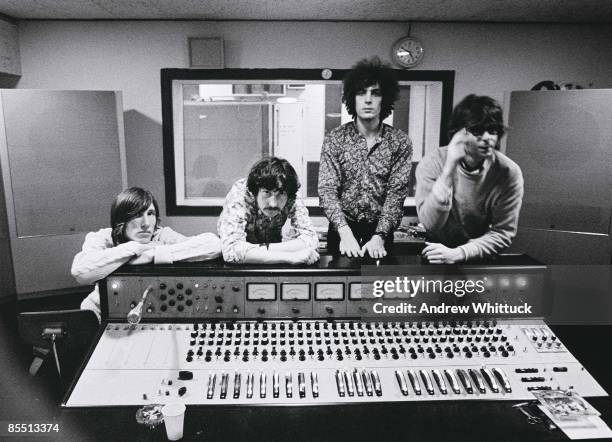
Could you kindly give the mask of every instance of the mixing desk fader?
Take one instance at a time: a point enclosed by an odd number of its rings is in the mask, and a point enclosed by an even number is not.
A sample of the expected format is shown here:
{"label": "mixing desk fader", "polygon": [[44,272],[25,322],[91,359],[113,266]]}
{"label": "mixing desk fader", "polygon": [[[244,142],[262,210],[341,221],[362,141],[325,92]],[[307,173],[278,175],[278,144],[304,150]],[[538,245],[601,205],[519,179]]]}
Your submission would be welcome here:
{"label": "mixing desk fader", "polygon": [[[572,388],[584,396],[602,396],[607,394],[541,319],[483,318],[437,320],[421,317],[414,320],[360,320],[354,305],[365,305],[362,298],[351,298],[351,285],[360,283],[356,269],[282,270],[278,269],[238,270],[187,267],[173,275],[138,273],[134,269],[118,272],[102,282],[103,329],[77,381],[73,384],[64,405],[70,407],[133,405],[179,401],[189,404],[307,405],[366,402],[464,400],[532,400],[534,391]],[[523,266],[513,270],[483,269],[490,281],[510,281],[489,292],[490,296],[514,296],[535,299],[543,287],[540,270]],[[141,323],[129,324],[125,319],[137,312],[142,300]]]}
{"label": "mixing desk fader", "polygon": [[102,336],[67,404],[71,406],[132,405],[181,398],[188,404],[278,404],[305,405],[356,402],[478,399],[513,400],[531,399],[535,390],[574,388],[584,396],[598,396],[606,394],[542,321],[509,320],[450,323],[363,322],[302,320],[294,321],[138,324],[108,323]]}

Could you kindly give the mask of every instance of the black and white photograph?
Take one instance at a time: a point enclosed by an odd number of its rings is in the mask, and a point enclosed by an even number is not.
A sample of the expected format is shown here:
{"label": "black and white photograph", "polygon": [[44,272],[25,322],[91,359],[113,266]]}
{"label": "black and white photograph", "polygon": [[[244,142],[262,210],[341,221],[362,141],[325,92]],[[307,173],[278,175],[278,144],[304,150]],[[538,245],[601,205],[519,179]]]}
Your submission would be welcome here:
{"label": "black and white photograph", "polygon": [[605,0],[439,0],[328,0],[206,0],[0,0],[0,439],[71,441],[495,441],[612,439],[612,374],[608,356],[612,327],[612,3]]}

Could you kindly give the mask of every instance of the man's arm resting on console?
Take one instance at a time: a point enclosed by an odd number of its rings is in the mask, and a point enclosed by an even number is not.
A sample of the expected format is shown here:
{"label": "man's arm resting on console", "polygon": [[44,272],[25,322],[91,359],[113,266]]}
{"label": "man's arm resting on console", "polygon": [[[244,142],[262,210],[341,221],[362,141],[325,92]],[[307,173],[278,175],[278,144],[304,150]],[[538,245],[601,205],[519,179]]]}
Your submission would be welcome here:
{"label": "man's arm resting on console", "polygon": [[[270,244],[270,249],[264,246],[259,246],[248,250],[246,254],[243,262],[249,264],[299,264],[303,262],[303,258],[299,259],[305,252],[311,252],[299,248],[297,251],[281,251],[272,249],[272,244]],[[274,243],[277,244],[284,244],[282,243]]]}
{"label": "man's arm resting on console", "polygon": [[74,258],[71,268],[71,274],[79,284],[87,285],[104,278],[129,261],[145,252],[150,246],[140,244],[134,241],[127,242],[114,247],[108,247],[106,243],[105,234],[101,231],[88,233],[81,251]]}

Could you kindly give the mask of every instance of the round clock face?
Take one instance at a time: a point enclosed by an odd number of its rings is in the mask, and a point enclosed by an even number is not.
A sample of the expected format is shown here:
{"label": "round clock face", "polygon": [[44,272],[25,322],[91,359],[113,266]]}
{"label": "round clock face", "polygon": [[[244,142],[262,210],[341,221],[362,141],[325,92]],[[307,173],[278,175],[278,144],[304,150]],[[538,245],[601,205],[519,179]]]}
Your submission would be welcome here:
{"label": "round clock face", "polygon": [[409,68],[415,66],[421,62],[423,58],[425,50],[421,42],[417,38],[411,37],[404,37],[399,40],[393,45],[392,56],[395,63],[403,67]]}

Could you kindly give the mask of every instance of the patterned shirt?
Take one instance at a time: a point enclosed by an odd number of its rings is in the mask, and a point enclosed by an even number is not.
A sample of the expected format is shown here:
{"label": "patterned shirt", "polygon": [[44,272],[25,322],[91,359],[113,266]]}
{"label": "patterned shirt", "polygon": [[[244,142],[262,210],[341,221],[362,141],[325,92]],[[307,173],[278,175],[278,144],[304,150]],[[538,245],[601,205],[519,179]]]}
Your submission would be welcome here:
{"label": "patterned shirt", "polygon": [[319,192],[320,204],[323,208],[327,217],[337,230],[346,225],[347,221],[377,223],[376,231],[389,234],[400,224],[403,212],[403,203],[408,194],[408,186],[411,167],[412,143],[405,133],[384,123],[374,145],[368,149],[366,138],[359,133],[354,122],[350,122],[332,130],[325,138],[322,149],[319,176]]}
{"label": "patterned shirt", "polygon": [[[306,245],[316,250],[318,246],[318,236],[310,220],[307,209],[300,198],[289,199],[283,209],[271,218],[258,209],[256,198],[248,189],[246,185],[246,179],[240,179],[235,183],[225,199],[223,210],[219,218],[217,226],[222,245],[222,253],[226,262],[243,263],[247,252],[263,243],[272,243],[297,239],[303,240]],[[290,228],[282,229],[288,219],[290,219]]]}

